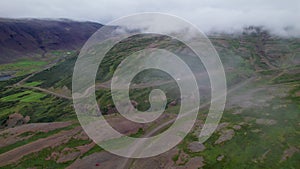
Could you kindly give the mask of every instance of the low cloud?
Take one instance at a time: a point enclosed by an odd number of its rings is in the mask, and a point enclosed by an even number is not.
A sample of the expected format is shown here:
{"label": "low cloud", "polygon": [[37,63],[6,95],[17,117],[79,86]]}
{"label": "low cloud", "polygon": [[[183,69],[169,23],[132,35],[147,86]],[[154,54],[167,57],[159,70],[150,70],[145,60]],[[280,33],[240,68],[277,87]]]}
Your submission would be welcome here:
{"label": "low cloud", "polygon": [[166,0],[141,0],[137,1],[131,0],[88,0],[90,1],[75,0],[71,1],[67,0],[54,0],[50,1],[42,0],[10,0],[10,1],[0,1],[0,17],[19,18],[68,18],[78,20],[87,20],[99,22],[104,24],[120,17],[134,13],[145,12],[162,12],[172,14],[183,18],[196,25],[205,32],[225,32],[229,33],[239,31],[248,26],[262,26],[271,31],[272,33],[283,36],[300,36],[300,0],[294,0],[285,1],[279,0],[218,0]]}

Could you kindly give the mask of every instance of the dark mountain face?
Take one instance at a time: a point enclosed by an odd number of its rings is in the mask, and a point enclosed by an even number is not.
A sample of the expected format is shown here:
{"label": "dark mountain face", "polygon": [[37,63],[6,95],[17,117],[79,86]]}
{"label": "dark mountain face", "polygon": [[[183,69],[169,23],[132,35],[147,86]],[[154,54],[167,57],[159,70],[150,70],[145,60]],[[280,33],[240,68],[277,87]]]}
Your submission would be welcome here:
{"label": "dark mountain face", "polygon": [[43,54],[52,50],[74,50],[79,49],[90,36],[103,25],[91,22],[80,22],[68,20],[50,20],[28,19],[0,19],[0,63],[7,63],[23,57],[29,56],[37,54],[43,55]]}

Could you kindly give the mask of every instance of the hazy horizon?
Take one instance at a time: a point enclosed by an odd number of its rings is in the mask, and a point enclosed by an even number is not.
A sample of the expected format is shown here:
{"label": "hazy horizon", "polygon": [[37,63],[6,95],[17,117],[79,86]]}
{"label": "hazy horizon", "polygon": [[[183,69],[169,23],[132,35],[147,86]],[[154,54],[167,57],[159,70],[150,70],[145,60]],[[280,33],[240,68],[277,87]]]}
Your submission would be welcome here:
{"label": "hazy horizon", "polygon": [[101,1],[97,1],[93,0],[85,2],[77,0],[73,1],[58,1],[60,0],[48,1],[30,0],[26,2],[19,0],[13,0],[9,1],[4,1],[0,2],[0,17],[5,18],[27,18],[56,19],[63,18],[81,21],[90,21],[105,24],[120,17],[142,12],[160,12],[178,16],[198,26],[203,32],[224,32],[228,33],[239,32],[245,27],[252,26],[261,26],[271,31],[271,33],[282,36],[300,36],[300,24],[298,20],[300,17],[300,2],[296,0],[291,0],[289,3],[277,0],[267,0],[262,2],[257,0],[251,1],[230,0],[225,2],[220,0],[212,1],[202,0],[198,1],[194,0],[188,0],[183,2],[178,0],[156,1],[127,1],[113,0],[109,1],[105,0]]}

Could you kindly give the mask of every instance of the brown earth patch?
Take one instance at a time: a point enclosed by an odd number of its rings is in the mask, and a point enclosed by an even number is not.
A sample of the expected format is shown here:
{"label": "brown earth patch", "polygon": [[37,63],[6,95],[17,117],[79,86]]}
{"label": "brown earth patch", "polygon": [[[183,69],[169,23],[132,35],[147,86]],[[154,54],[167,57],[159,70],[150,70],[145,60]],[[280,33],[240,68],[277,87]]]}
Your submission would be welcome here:
{"label": "brown earth patch", "polygon": [[240,130],[241,128],[241,126],[239,125],[234,125],[232,128],[235,130]]}
{"label": "brown earth patch", "polygon": [[[35,134],[33,133],[42,132],[47,132],[61,128],[67,127],[68,126],[72,124],[72,122],[55,122],[51,123],[35,123],[27,124],[20,126],[15,127],[13,128],[9,128],[2,131],[0,131],[0,148],[3,147],[13,144],[19,141],[25,140],[29,138]],[[24,133],[29,133],[28,136],[22,136],[20,135]]]}
{"label": "brown earth patch", "polygon": [[11,128],[16,126],[20,126],[21,125],[26,124],[30,121],[30,117],[28,116],[22,117],[24,116],[18,113],[14,113],[10,115],[9,115],[7,120],[4,123],[4,127],[7,128]]}
{"label": "brown earth patch", "polygon": [[82,131],[76,135],[72,137],[75,139],[80,140],[89,140],[90,138],[89,137],[84,130]]}
{"label": "brown earth patch", "polygon": [[101,152],[92,154],[88,156],[81,159],[78,159],[73,163],[69,166],[68,165],[67,169],[81,169],[85,168],[92,169],[107,169],[118,168],[118,167],[123,160],[121,157],[114,155],[104,151]]}
{"label": "brown earth patch", "polygon": [[284,151],[281,159],[280,162],[286,161],[287,159],[292,157],[294,154],[299,152],[300,150],[298,148],[294,147],[291,147],[289,148]]}
{"label": "brown earth patch", "polygon": [[195,157],[191,159],[183,166],[179,166],[175,168],[177,169],[197,169],[201,168],[205,165],[204,160],[204,158],[202,157]]}
{"label": "brown earth patch", "polygon": [[177,161],[176,162],[177,165],[185,165],[189,160],[189,155],[181,151],[179,154],[179,157]]}
{"label": "brown earth patch", "polygon": [[200,152],[205,150],[206,148],[203,144],[196,141],[197,142],[194,142],[190,143],[188,147],[191,152]]}
{"label": "brown earth patch", "polygon": [[234,130],[230,129],[226,130],[223,130],[221,133],[220,137],[218,138],[219,139],[215,141],[215,144],[220,144],[224,142],[232,139],[235,133]]}
{"label": "brown earth patch", "polygon": [[144,159],[139,159],[135,160],[133,164],[130,168],[135,169],[163,169],[168,168],[168,169],[172,168],[176,168],[176,166],[172,158],[179,153],[177,148],[174,148],[169,151],[160,155],[157,156]]}
{"label": "brown earth patch", "polygon": [[38,152],[45,148],[50,147],[55,147],[64,143],[68,142],[69,139],[74,135],[81,131],[82,129],[81,127],[77,127],[75,128],[67,131],[63,131],[54,135],[50,136],[46,138],[43,138],[20,147],[18,147],[2,154],[0,154],[0,166],[4,166],[19,161],[23,156],[36,152]]}
{"label": "brown earth patch", "polygon": [[59,157],[56,162],[59,163],[63,163],[74,160],[81,155],[81,153],[75,149],[71,148],[64,148],[60,154],[59,153]]}
{"label": "brown earth patch", "polygon": [[44,160],[53,160],[57,162],[58,163],[63,163],[75,160],[76,159],[88,151],[95,146],[95,143],[93,141],[92,143],[81,146],[80,146],[73,148],[67,148],[69,147],[64,148],[61,152],[52,152],[50,156],[49,156]]}
{"label": "brown earth patch", "polygon": [[218,161],[222,161],[223,160],[225,156],[223,155],[219,155],[216,160]]}
{"label": "brown earth patch", "polygon": [[216,131],[220,131],[225,128],[229,126],[229,123],[227,122],[222,122],[224,123],[220,123],[217,128]]}
{"label": "brown earth patch", "polygon": [[76,147],[76,149],[80,151],[81,154],[83,154],[87,152],[96,145],[94,142],[90,142],[92,143],[81,146]]}

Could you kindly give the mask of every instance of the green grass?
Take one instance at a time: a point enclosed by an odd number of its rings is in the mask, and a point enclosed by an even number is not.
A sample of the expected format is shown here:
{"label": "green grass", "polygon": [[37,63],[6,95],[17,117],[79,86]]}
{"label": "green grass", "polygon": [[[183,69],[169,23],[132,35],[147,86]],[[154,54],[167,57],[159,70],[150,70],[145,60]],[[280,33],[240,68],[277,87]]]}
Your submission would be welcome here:
{"label": "green grass", "polygon": [[[0,154],[7,152],[13,149],[24,145],[32,142],[42,138],[46,138],[47,137],[55,134],[61,131],[65,130],[69,130],[73,128],[74,128],[75,125],[71,125],[66,127],[57,129],[47,132],[42,132],[34,133],[34,135],[28,139],[16,142],[16,143],[9,145],[5,147],[0,148]],[[27,136],[33,133],[30,132],[30,133],[27,132],[20,135],[22,137]]]}
{"label": "green grass", "polygon": [[300,79],[300,73],[296,73],[290,72],[288,73],[286,73],[280,76],[273,80],[273,83],[277,84],[282,83],[290,83],[292,82],[299,83]]}
{"label": "green grass", "polygon": [[[56,163],[56,161],[52,159],[48,160],[45,160],[46,158],[50,156],[52,152],[58,152],[62,151],[65,147],[68,147],[69,142],[62,145],[52,148],[47,148],[35,153],[30,154],[23,157],[21,161],[18,163],[13,164],[2,167],[4,169],[17,168],[15,169],[32,168],[37,168],[41,169],[48,168],[62,169],[65,168],[70,165],[73,161],[71,161],[63,163]],[[78,140],[79,142],[82,140]]]}
{"label": "green grass", "polygon": [[43,83],[40,81],[32,81],[34,82],[29,82],[24,84],[24,86],[33,87],[37,86]]}
{"label": "green grass", "polygon": [[[240,168],[295,168],[299,161],[300,155],[296,153],[293,157],[280,164],[278,163],[281,157],[283,152],[289,145],[299,147],[299,127],[300,97],[294,94],[300,90],[298,85],[297,89],[290,92],[290,96],[286,98],[276,98],[268,103],[271,106],[260,106],[243,109],[242,114],[236,115],[231,114],[231,110],[226,110],[221,122],[230,122],[229,129],[233,125],[244,121],[244,117],[275,119],[278,124],[271,126],[257,125],[254,120],[243,126],[241,130],[235,131],[235,135],[232,140],[216,145],[214,143],[220,135],[215,133],[205,144],[207,150],[197,153],[190,152],[188,145],[190,142],[197,141],[197,136],[189,133],[178,147],[180,152],[188,153],[189,158],[200,156],[205,157],[205,168]],[[1,82],[0,103],[0,121],[15,111],[31,117],[31,122],[60,121],[77,118],[70,101],[47,96],[42,97],[43,93],[40,93],[26,89],[12,89],[4,88],[7,82]],[[268,67],[261,61],[261,57],[256,52],[256,47],[257,37],[250,36],[249,39],[245,39],[248,43],[240,43],[237,38],[229,42],[230,48],[224,48],[219,51],[225,68],[232,67],[231,71],[227,72],[227,79],[228,85],[235,84],[242,81],[253,74],[255,69],[259,70]],[[25,85],[29,86],[54,87],[61,87],[66,86],[71,89],[72,72],[77,57],[71,57],[49,69],[37,74],[29,79]],[[105,81],[110,79],[118,64],[128,55],[139,50],[139,42],[144,46],[151,44],[151,40],[147,41],[137,38],[137,40],[118,44],[120,48],[115,48],[111,50],[101,64],[100,68],[97,75],[97,81]],[[31,154],[22,159],[20,163],[5,167],[8,168],[26,168],[34,166],[38,168],[65,168],[70,163],[62,164],[58,164],[52,160],[46,161],[45,158],[49,156],[52,152],[60,150],[66,147],[74,147],[81,145],[87,144],[91,141],[71,139],[68,143],[54,148],[45,149],[37,153]],[[0,70],[8,70],[17,71],[17,75],[20,75],[34,71],[45,65],[45,63],[30,61],[22,61],[12,64],[0,65]],[[149,107],[148,98],[151,88],[146,89],[136,89],[130,90],[130,98],[138,102],[138,110],[145,110]],[[107,109],[106,105],[113,104],[109,90],[100,90],[96,91],[97,99],[101,109]],[[299,84],[299,73],[290,73],[298,70],[296,69],[273,80],[273,84],[294,82],[294,84]],[[280,72],[273,70],[260,72],[262,79],[257,85],[250,86],[250,88],[255,88],[266,84],[267,76],[274,76]],[[155,72],[145,72],[134,78],[136,82],[148,82],[148,76],[154,78],[163,79],[168,76],[157,77]],[[167,85],[161,88],[166,91],[169,102],[179,97],[175,92],[176,86]],[[106,142],[114,148],[118,148],[123,144],[129,144],[128,140],[117,139]],[[91,150],[80,157],[82,157],[104,150],[96,144]],[[259,157],[270,149],[272,149],[263,162],[253,162],[252,160]],[[167,112],[174,113],[178,112],[180,105],[168,108]],[[47,133],[36,133],[31,139],[37,139],[42,137],[46,137]],[[27,142],[19,142],[9,147],[4,152],[27,143]],[[145,131],[140,130],[131,137],[139,137],[143,135]],[[215,159],[220,155],[225,155],[224,161],[219,162]],[[278,105],[283,105],[284,103],[288,106],[277,109],[272,109]],[[52,54],[59,56],[64,53],[60,51],[56,51]],[[173,161],[178,161],[179,154],[172,157]],[[251,130],[260,129],[261,133],[252,133]],[[27,136],[33,133],[24,133],[20,136]],[[9,85],[14,84],[9,79]],[[246,51],[239,51],[243,47]],[[263,91],[261,95],[267,95]],[[296,43],[295,48],[300,44]],[[260,94],[254,97],[259,98]],[[193,62],[192,57],[190,62]]]}
{"label": "green grass", "polygon": [[86,140],[81,140],[72,138],[72,140],[71,138],[67,144],[66,143],[67,147],[71,148],[75,148],[76,147],[85,145],[91,143],[92,141],[88,139]]}
{"label": "green grass", "polygon": [[179,154],[177,154],[173,156],[172,159],[174,162],[175,163],[179,158]]}
{"label": "green grass", "polygon": [[92,154],[103,151],[105,149],[102,148],[96,144],[94,147],[80,157],[83,158]]}
{"label": "green grass", "polygon": [[72,162],[62,163],[56,163],[56,161],[54,160],[44,160],[56,149],[48,148],[47,149],[43,149],[43,150],[36,153],[34,153],[27,155],[23,157],[21,162],[9,165],[2,167],[2,169],[12,169],[12,168],[16,169],[20,169],[33,168],[42,169],[46,168],[51,169],[63,169],[70,165],[71,163]]}
{"label": "green grass", "polygon": [[22,97],[31,93],[31,91],[23,91],[25,92],[18,93],[4,97],[0,99],[0,101],[7,101],[5,102],[14,101],[19,101],[21,97]]}
{"label": "green grass", "polygon": [[31,91],[27,90],[29,91],[23,91],[25,92],[18,93],[1,98],[0,101],[4,101],[6,102],[13,101],[28,102],[26,103],[36,102],[40,102],[42,98],[44,98],[46,95],[47,94],[39,93]]}
{"label": "green grass", "polygon": [[139,138],[144,135],[145,132],[144,131],[142,128],[138,128],[140,129],[136,132],[138,133],[132,134],[131,133],[130,137]]}
{"label": "green grass", "polygon": [[67,58],[62,62],[61,62],[50,68],[44,71],[38,73],[34,76],[28,79],[28,82],[36,82],[34,81],[42,82],[40,85],[40,87],[44,88],[48,88],[52,87],[56,88],[66,86],[69,88],[71,88],[72,84],[72,77],[73,71],[75,64],[77,58],[74,56],[72,57]]}
{"label": "green grass", "polygon": [[68,121],[76,119],[76,115],[74,109],[72,105],[72,101],[64,99],[57,98],[53,96],[23,88],[6,88],[5,91],[0,92],[0,123],[3,124],[10,114],[16,113],[20,113],[24,116],[30,116],[30,122],[34,123],[35,122],[43,122],[64,121]]}
{"label": "green grass", "polygon": [[[232,125],[244,122],[244,117],[263,118],[277,120],[276,124],[271,126],[265,125],[259,125],[255,123],[255,120],[248,122],[239,130],[235,131],[234,137],[230,140],[218,145],[213,144],[218,138],[220,134],[214,133],[204,144],[206,148],[203,152],[193,153],[188,148],[188,143],[198,140],[196,136],[189,134],[178,147],[178,148],[186,153],[191,157],[202,156],[205,160],[206,165],[203,168],[223,168],[227,169],[239,167],[240,168],[295,168],[299,162],[300,156],[296,153],[284,162],[280,163],[281,158],[283,153],[289,146],[300,147],[298,140],[300,139],[299,132],[299,116],[300,108],[297,103],[289,97],[281,98],[277,97],[268,102],[269,106],[264,106],[244,109],[242,114],[236,115],[231,114],[236,110],[226,110],[223,115],[222,122],[230,122],[230,125],[226,128],[231,128]],[[216,160],[219,155],[223,155],[226,157],[220,162]],[[259,159],[268,151],[270,151],[263,160]],[[272,109],[279,105],[285,105],[287,106],[275,109]],[[256,129],[262,130],[258,133],[250,132]]]}
{"label": "green grass", "polygon": [[[300,115],[299,97],[294,94],[300,90],[300,86],[296,83],[291,84],[280,84],[275,92],[280,92],[281,90],[286,88],[290,90],[285,97],[279,96],[268,101],[262,106],[258,106],[247,108],[243,108],[241,114],[236,115],[231,113],[236,112],[237,107],[225,110],[221,122],[228,122],[231,124],[226,128],[230,130],[232,126],[241,122],[245,122],[244,117],[251,117],[255,119],[248,122],[239,130],[236,130],[233,138],[232,139],[221,144],[215,145],[215,141],[219,138],[220,134],[214,133],[204,144],[206,148],[204,151],[196,153],[191,152],[188,148],[189,142],[197,141],[197,137],[189,133],[178,146],[179,150],[184,152],[190,156],[190,158],[200,156],[205,159],[205,164],[204,168],[222,168],[227,169],[239,167],[237,168],[297,168],[300,158],[299,153],[296,153],[285,161],[280,163],[284,150],[290,147],[300,147],[299,141],[300,137],[299,133],[300,129],[299,123]],[[276,120],[277,123],[271,126],[265,125],[258,125],[254,120],[259,118],[271,119]],[[255,82],[258,84],[251,84],[251,86],[243,89],[243,92],[237,94],[243,94],[244,90],[251,89],[267,84],[266,79],[262,78],[261,82]],[[271,94],[267,91],[263,91],[254,97],[258,99]],[[216,160],[219,155],[225,155],[224,159],[221,162]],[[289,81],[296,76],[285,76],[285,80]],[[259,159],[262,155],[269,151],[263,160]],[[254,130],[260,130],[259,134],[252,132]],[[176,161],[176,156],[174,156],[172,160]]]}
{"label": "green grass", "polygon": [[[80,140],[72,138],[69,141],[58,146],[49,148],[46,148],[38,152],[27,155],[22,158],[19,163],[17,163],[5,166],[2,168],[30,168],[34,167],[39,168],[65,168],[70,165],[73,161],[71,161],[64,163],[56,163],[56,161],[52,159],[48,160],[44,159],[50,156],[52,152],[61,152],[64,148],[68,147],[69,148],[73,148],[91,143],[91,140]],[[59,131],[72,129],[73,128],[79,124],[75,124],[61,129],[59,129],[46,133],[45,133],[44,137],[49,136],[59,132]],[[80,157],[82,158],[83,156],[91,154],[102,150],[101,148],[95,146],[95,147]],[[40,133],[38,138],[42,138]],[[22,142],[24,143],[22,144],[28,144],[26,143]],[[36,136],[32,136],[37,138],[38,139]],[[18,144],[21,145],[21,143]]]}
{"label": "green grass", "polygon": [[17,136],[20,137],[25,137],[30,136],[36,134],[34,132],[30,131],[23,133]]}
{"label": "green grass", "polygon": [[15,76],[20,76],[28,74],[39,70],[48,63],[44,61],[38,61],[26,60],[22,60],[24,61],[19,61],[14,63],[4,64],[0,65],[0,71],[14,71],[16,72]]}

